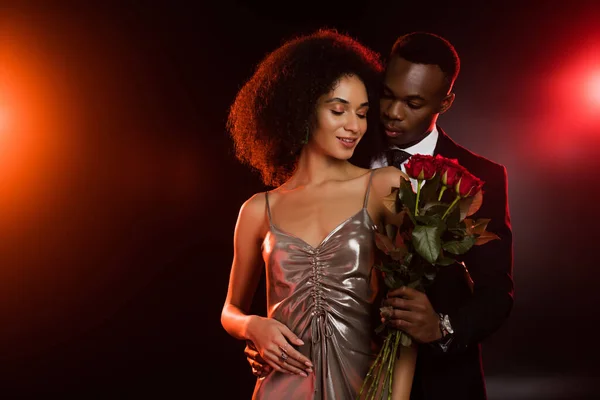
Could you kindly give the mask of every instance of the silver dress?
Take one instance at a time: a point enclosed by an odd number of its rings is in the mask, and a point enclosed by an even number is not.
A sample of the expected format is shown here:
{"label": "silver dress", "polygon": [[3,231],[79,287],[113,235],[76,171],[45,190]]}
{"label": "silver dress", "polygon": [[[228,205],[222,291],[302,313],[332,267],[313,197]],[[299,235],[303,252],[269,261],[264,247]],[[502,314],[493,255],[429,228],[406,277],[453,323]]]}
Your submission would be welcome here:
{"label": "silver dress", "polygon": [[373,340],[375,327],[372,318],[378,287],[373,266],[375,226],[366,209],[372,176],[372,171],[366,190],[363,207],[358,212],[341,223],[315,248],[299,238],[283,231],[272,224],[267,192],[266,203],[270,229],[263,242],[262,253],[266,268],[268,316],[281,322],[305,342],[303,346],[295,347],[311,360],[315,371],[307,377],[273,371],[265,377],[257,380],[252,399],[283,399],[287,400],[306,399],[348,400],[356,398],[363,380],[378,350]]}

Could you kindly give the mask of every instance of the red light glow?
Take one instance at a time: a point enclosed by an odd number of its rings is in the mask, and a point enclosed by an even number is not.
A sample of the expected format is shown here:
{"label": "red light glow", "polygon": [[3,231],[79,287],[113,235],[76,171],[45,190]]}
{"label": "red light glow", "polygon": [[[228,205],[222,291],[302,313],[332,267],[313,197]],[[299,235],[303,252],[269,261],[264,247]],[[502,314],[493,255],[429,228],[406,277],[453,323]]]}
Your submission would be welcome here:
{"label": "red light glow", "polygon": [[591,75],[585,85],[586,96],[590,102],[592,106],[596,108],[600,107],[600,67],[596,72]]}

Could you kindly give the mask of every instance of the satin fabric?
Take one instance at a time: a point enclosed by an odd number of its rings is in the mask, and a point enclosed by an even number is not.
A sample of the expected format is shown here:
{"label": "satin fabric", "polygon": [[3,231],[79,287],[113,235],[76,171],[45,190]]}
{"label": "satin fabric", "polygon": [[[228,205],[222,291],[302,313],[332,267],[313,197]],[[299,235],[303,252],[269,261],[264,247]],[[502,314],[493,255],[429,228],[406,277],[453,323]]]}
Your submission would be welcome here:
{"label": "satin fabric", "polygon": [[355,399],[376,353],[372,315],[378,288],[373,266],[375,226],[366,209],[368,194],[367,188],[363,208],[340,224],[315,248],[303,240],[276,227],[271,221],[267,195],[267,211],[269,215],[270,230],[263,241],[262,253],[266,268],[268,316],[281,322],[302,339],[305,344],[296,348],[313,362],[314,372],[307,377],[282,373],[274,371],[257,381],[252,399],[311,399],[344,400]]}

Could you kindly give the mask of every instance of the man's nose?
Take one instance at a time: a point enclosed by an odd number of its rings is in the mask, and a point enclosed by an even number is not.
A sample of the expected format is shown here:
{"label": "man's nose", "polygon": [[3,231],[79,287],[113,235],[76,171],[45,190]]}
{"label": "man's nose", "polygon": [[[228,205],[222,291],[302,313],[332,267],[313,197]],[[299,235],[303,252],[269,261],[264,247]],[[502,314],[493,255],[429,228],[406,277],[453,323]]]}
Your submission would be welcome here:
{"label": "man's nose", "polygon": [[403,120],[405,116],[404,110],[400,101],[393,101],[385,108],[384,109],[384,115],[390,119],[399,120]]}

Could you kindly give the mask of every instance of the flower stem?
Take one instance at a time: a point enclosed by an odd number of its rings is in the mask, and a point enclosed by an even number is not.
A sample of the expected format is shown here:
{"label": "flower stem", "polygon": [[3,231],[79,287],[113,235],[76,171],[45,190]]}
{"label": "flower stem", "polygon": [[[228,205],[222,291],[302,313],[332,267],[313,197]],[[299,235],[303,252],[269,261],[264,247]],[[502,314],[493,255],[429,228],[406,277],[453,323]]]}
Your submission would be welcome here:
{"label": "flower stem", "polygon": [[379,388],[385,386],[383,385],[380,386],[380,381],[382,372],[384,367],[387,363],[390,350],[390,346],[392,334],[388,334],[384,343],[383,352],[383,358],[379,364],[377,374],[373,384],[371,388],[367,394],[367,399],[371,391],[372,388],[373,392],[373,400],[377,394]]}
{"label": "flower stem", "polygon": [[[377,366],[381,363],[381,359],[383,355],[383,351],[380,350],[375,360],[372,364],[364,380],[360,390],[359,393],[358,399],[362,399],[362,394],[366,386],[373,374],[373,372]],[[367,396],[371,391],[371,389],[373,385],[373,381],[371,381],[371,386],[369,386],[369,391],[368,389]],[[384,346],[388,339],[386,337],[386,341],[384,342]]]}
{"label": "flower stem", "polygon": [[400,339],[400,337],[403,333],[400,331],[394,331],[393,336],[394,334],[394,341],[392,351],[388,368],[388,375],[389,373],[388,382],[388,400],[392,399],[392,385],[395,361],[396,361],[396,356]]}
{"label": "flower stem", "polygon": [[421,184],[423,180],[422,179],[418,179],[417,182],[417,190],[415,206],[415,210],[414,215],[417,216],[418,216],[420,194]]}
{"label": "flower stem", "polygon": [[442,197],[443,194],[447,188],[446,186],[442,185],[438,198],[438,201],[440,201]]}
{"label": "flower stem", "polygon": [[459,200],[461,199],[460,195],[457,194],[456,198],[454,200],[443,215],[442,218],[442,220],[445,220],[446,217],[454,207]]}

